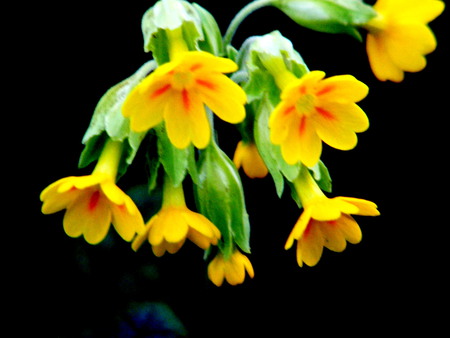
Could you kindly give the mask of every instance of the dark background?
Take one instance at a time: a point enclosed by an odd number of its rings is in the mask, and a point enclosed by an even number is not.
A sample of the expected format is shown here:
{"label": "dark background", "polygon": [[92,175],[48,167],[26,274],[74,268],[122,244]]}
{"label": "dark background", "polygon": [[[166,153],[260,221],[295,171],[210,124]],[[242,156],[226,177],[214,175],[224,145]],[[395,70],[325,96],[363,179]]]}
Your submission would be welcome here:
{"label": "dark background", "polygon": [[[420,73],[406,75],[405,82],[398,84],[378,82],[370,71],[364,45],[347,36],[322,34],[299,27],[273,8],[262,9],[251,16],[240,28],[232,44],[238,48],[246,37],[278,30],[292,41],[311,70],[324,70],[328,76],[349,73],[370,86],[370,95],[360,104],[371,120],[371,128],[360,136],[357,149],[345,153],[325,146],[323,157],[333,179],[333,196],[349,196],[368,199],[377,203],[382,215],[376,218],[356,217],[363,232],[363,242],[350,246],[341,254],[326,250],[317,267],[298,268],[294,249],[284,251],[284,243],[301,212],[287,193],[278,200],[271,178],[251,180],[243,176],[251,228],[252,261],[255,271],[255,279],[246,278],[244,285],[215,287],[207,278],[201,250],[188,243],[177,254],[156,258],[147,244],[136,253],[113,233],[101,245],[91,246],[82,239],[72,239],[63,234],[61,213],[45,216],[40,213],[39,192],[49,184],[64,176],[89,174],[92,168],[77,170],[78,157],[83,148],[81,141],[97,102],[107,89],[130,75],[151,56],[143,52],[140,19],[152,1],[113,3],[109,1],[79,1],[68,3],[36,3],[16,9],[22,14],[11,28],[26,27],[14,39],[14,50],[20,57],[11,62],[16,82],[12,83],[14,108],[7,113],[17,119],[12,126],[13,136],[6,147],[14,153],[13,174],[21,177],[7,180],[11,195],[4,213],[14,213],[13,221],[3,220],[12,233],[4,241],[14,246],[3,259],[14,267],[7,275],[13,287],[4,289],[4,294],[13,296],[13,307],[6,306],[18,335],[28,329],[47,337],[114,337],[137,318],[131,315],[137,309],[147,309],[150,329],[157,330],[174,322],[158,324],[149,304],[166,304],[191,337],[258,336],[262,333],[277,332],[274,337],[301,336],[307,332],[352,334],[413,332],[417,329],[437,330],[443,323],[448,284],[446,255],[448,218],[447,180],[449,41],[448,10],[431,24],[439,42],[437,51],[428,56],[428,67]],[[224,32],[231,19],[246,2],[197,1],[215,16]],[[147,181],[142,152],[119,184],[126,191]],[[231,157],[239,137],[234,128],[219,123],[219,142]]]}

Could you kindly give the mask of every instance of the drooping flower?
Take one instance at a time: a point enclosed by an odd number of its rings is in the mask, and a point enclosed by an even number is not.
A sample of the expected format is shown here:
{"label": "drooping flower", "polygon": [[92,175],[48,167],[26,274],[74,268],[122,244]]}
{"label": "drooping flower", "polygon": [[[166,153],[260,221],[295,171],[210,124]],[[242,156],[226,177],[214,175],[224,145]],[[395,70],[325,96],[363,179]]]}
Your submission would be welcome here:
{"label": "drooping flower", "polygon": [[241,253],[238,249],[235,249],[228,260],[219,252],[214,259],[208,264],[208,278],[217,286],[222,286],[224,279],[231,285],[242,284],[245,279],[246,271],[250,278],[254,278],[254,269],[248,257]]}
{"label": "drooping flower", "polygon": [[205,108],[205,105],[224,121],[231,123],[240,123],[245,117],[244,104],[246,100],[246,95],[242,88],[224,74],[233,72],[237,70],[237,66],[232,60],[215,56],[209,53],[201,51],[188,51],[178,54],[173,60],[159,67],[132,90],[123,105],[123,115],[130,118],[132,131],[142,132],[154,127],[164,120],[170,141],[178,148],[186,148],[191,142],[198,148],[205,148],[209,143],[211,135],[211,128]]}
{"label": "drooping flower", "polygon": [[249,142],[240,141],[237,146],[233,159],[234,165],[239,169],[241,165],[246,175],[251,178],[264,178],[268,174],[268,170],[265,164],[260,155],[255,143]]}
{"label": "drooping flower", "polygon": [[379,215],[376,204],[366,200],[347,197],[343,197],[327,198],[320,189],[305,169],[296,183],[295,181],[296,190],[304,207],[304,211],[296,223],[285,245],[285,249],[291,248],[295,240],[297,240],[297,249],[296,253],[299,266],[302,267],[304,263],[309,266],[313,266],[317,264],[321,257],[324,247],[336,252],[341,252],[346,248],[347,242],[354,244],[359,243],[362,238],[362,233],[357,223],[351,215],[375,216]]}
{"label": "drooping flower", "polygon": [[271,142],[280,146],[283,157],[287,163],[294,164],[299,161],[309,167],[314,166],[319,160],[322,149],[322,141],[334,148],[342,150],[349,150],[355,147],[357,143],[357,137],[355,133],[364,132],[369,126],[369,122],[365,113],[356,103],[363,99],[368,93],[368,87],[350,75],[334,76],[324,79],[325,73],[321,71],[312,71],[298,79],[293,76],[289,77],[279,75],[283,80],[276,83],[282,83],[281,101],[275,108],[269,120]]}
{"label": "drooping flower", "polygon": [[434,51],[437,45],[436,39],[432,31],[427,24],[433,20],[441,14],[445,6],[443,1],[435,0],[378,0],[374,6],[378,15],[364,26],[368,31],[366,48],[372,70],[377,78],[382,81],[390,80],[396,82],[401,82],[404,78],[404,72],[417,72],[423,70],[426,66],[426,55]]}
{"label": "drooping flower", "polygon": [[132,199],[121,190],[115,183],[122,145],[118,142],[108,141],[92,174],[85,176],[63,178],[55,182],[42,191],[40,198],[43,203],[42,210],[43,214],[51,214],[66,209],[63,222],[64,230],[69,237],[78,237],[82,235],[89,244],[97,244],[105,238],[112,223],[118,234],[126,241],[131,241],[136,233],[144,231],[144,224],[141,214]]}
{"label": "drooping flower", "polygon": [[183,245],[187,238],[204,250],[208,249],[212,245],[216,245],[221,236],[220,232],[215,225],[204,216],[188,209],[185,202],[183,189],[181,185],[178,187],[173,187],[167,178],[164,184],[163,203],[161,210],[150,219],[146,226],[146,230],[137,236],[131,245],[134,251],[138,250],[143,243],[148,240],[155,255],[161,257],[166,251],[172,254],[177,252]]}

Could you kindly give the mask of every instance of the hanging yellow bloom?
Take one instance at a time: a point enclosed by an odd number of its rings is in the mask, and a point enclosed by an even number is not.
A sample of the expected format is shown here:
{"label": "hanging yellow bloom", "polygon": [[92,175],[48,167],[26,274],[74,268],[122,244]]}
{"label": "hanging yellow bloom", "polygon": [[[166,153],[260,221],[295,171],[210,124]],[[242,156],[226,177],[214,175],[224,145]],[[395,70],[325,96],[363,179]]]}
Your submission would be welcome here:
{"label": "hanging yellow bloom", "polygon": [[251,178],[264,178],[268,174],[268,170],[265,164],[260,155],[255,143],[249,142],[240,141],[237,146],[233,159],[234,165],[239,169],[241,165],[246,175]]}
{"label": "hanging yellow bloom", "polygon": [[369,126],[368,118],[362,109],[355,103],[363,99],[368,93],[368,87],[350,75],[334,76],[324,79],[325,73],[321,71],[312,71],[297,79],[292,74],[288,77],[282,74],[277,75],[276,79],[282,89],[281,101],[275,108],[269,120],[271,142],[280,146],[283,157],[288,164],[294,164],[299,161],[309,167],[314,166],[319,160],[322,150],[322,141],[334,148],[342,150],[349,150],[355,147],[357,143],[356,133],[365,131]]}
{"label": "hanging yellow bloom", "polygon": [[364,26],[368,30],[367,43],[367,52],[372,70],[377,78],[382,81],[390,80],[396,82],[401,82],[404,78],[404,71],[411,72],[417,72],[423,70],[426,65],[426,55],[434,51],[437,45],[435,36],[427,24],[441,14],[445,6],[443,1],[433,0],[378,0],[374,6],[378,15]]}
{"label": "hanging yellow bloom", "polygon": [[336,252],[342,252],[346,247],[346,242],[354,244],[359,243],[362,238],[362,233],[357,223],[351,215],[375,216],[379,215],[376,204],[367,200],[345,197],[337,197],[330,199],[326,197],[306,170],[303,170],[299,179],[295,184],[296,190],[304,207],[304,211],[298,220],[289,236],[284,249],[288,249],[292,247],[294,240],[297,240],[297,261],[300,267],[304,263],[309,266],[313,266],[317,264],[321,257],[324,247]]}
{"label": "hanging yellow bloom", "polygon": [[182,186],[173,187],[167,178],[164,184],[163,203],[161,210],[149,220],[146,226],[146,230],[135,238],[132,244],[132,248],[136,251],[147,239],[152,246],[152,250],[156,256],[161,257],[167,251],[172,254],[177,252],[183,245],[187,238],[201,248],[205,250],[209,248],[211,244],[216,245],[221,236],[220,232],[216,226],[204,216],[188,209],[185,203],[184,194]]}
{"label": "hanging yellow bloom", "polygon": [[82,235],[89,244],[97,244],[105,238],[112,223],[119,235],[126,241],[131,241],[136,233],[144,231],[144,224],[141,214],[131,198],[124,193],[115,183],[122,145],[118,142],[108,141],[92,174],[79,177],[66,177],[55,182],[42,191],[40,198],[43,203],[42,210],[43,214],[50,214],[66,209],[63,222],[63,226],[67,235],[71,237],[78,237]]}
{"label": "hanging yellow bloom", "polygon": [[224,279],[232,286],[244,283],[246,271],[251,278],[255,277],[254,276],[254,270],[252,265],[248,257],[243,254],[236,248],[230,257],[227,261],[222,254],[218,253],[216,257],[212,260],[208,266],[208,276],[211,281],[217,286],[222,286]]}
{"label": "hanging yellow bloom", "polygon": [[221,119],[230,123],[240,123],[245,117],[244,104],[246,100],[246,95],[242,88],[224,74],[236,71],[237,66],[232,60],[215,56],[209,53],[201,51],[187,51],[177,55],[173,60],[159,67],[132,90],[123,105],[123,116],[131,118],[131,129],[138,132],[146,131],[164,121],[169,138],[175,147],[182,149],[188,146],[191,142],[198,148],[205,148],[209,143],[211,135],[211,127],[205,109],[205,105],[209,108]]}

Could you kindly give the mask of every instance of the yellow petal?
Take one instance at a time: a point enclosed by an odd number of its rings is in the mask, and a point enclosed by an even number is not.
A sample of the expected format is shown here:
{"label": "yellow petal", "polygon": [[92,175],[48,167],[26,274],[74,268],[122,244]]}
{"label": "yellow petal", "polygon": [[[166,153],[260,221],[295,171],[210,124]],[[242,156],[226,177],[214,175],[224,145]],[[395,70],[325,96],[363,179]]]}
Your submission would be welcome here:
{"label": "yellow petal", "polygon": [[221,255],[220,256],[218,255],[209,263],[207,271],[208,274],[208,278],[218,287],[222,285],[225,277],[225,273],[224,262]]}
{"label": "yellow petal", "polygon": [[195,72],[208,72],[229,73],[234,72],[238,70],[237,64],[233,61],[227,58],[217,57],[209,53],[201,51],[192,51],[185,54],[183,60],[179,61],[187,66],[185,67],[188,68]]}
{"label": "yellow petal", "polygon": [[345,250],[347,244],[345,238],[339,229],[338,223],[341,218],[339,220],[326,222],[320,222],[320,229],[323,235],[324,239],[324,246],[333,251],[337,252],[341,252]]}
{"label": "yellow petal", "polygon": [[404,72],[397,66],[393,62],[388,55],[384,41],[381,37],[368,34],[367,39],[366,47],[369,60],[372,71],[379,81],[384,81],[389,80],[395,82],[399,82],[403,81],[404,77]]}
{"label": "yellow petal", "polygon": [[417,72],[423,70],[426,65],[425,55],[435,50],[437,44],[434,35],[428,27],[422,24],[407,24],[396,27],[391,27],[389,31],[389,35],[385,40],[386,50],[390,58],[395,65],[405,71],[412,72]]}
{"label": "yellow petal", "polygon": [[297,247],[297,261],[300,267],[302,266],[301,261],[302,261],[309,266],[315,266],[319,261],[321,257],[323,251],[324,241],[323,235],[318,226],[309,226],[307,230],[302,237],[298,242]]}
{"label": "yellow petal", "polygon": [[362,233],[360,228],[356,221],[351,216],[347,215],[342,215],[342,217],[337,221],[339,230],[347,241],[353,244],[355,244],[359,243],[362,239]]}
{"label": "yellow petal", "polygon": [[197,84],[196,88],[203,102],[221,119],[227,122],[236,124],[242,122],[245,117],[245,110],[244,105],[246,101],[246,95],[242,88],[226,76],[221,74],[208,74],[208,76],[196,80]]}
{"label": "yellow petal", "polygon": [[377,209],[377,205],[374,203],[370,201],[362,199],[346,197],[336,197],[336,199],[339,199],[348,203],[355,205],[358,209],[358,211],[353,213],[354,214],[366,216],[376,216],[380,215],[379,211]]}
{"label": "yellow petal", "polygon": [[339,102],[341,103],[358,102],[367,96],[369,89],[365,84],[359,81],[354,77],[350,75],[340,75],[338,76],[333,76],[329,78],[322,80],[317,86],[316,92],[316,96],[321,100]]}
{"label": "yellow petal", "polygon": [[109,206],[108,201],[98,190],[94,190],[80,196],[66,211],[63,222],[64,229],[67,235],[71,237],[79,237],[82,233],[86,241],[91,244],[97,244],[105,238],[109,229],[111,221],[111,212]]}
{"label": "yellow petal", "polygon": [[301,215],[297,221],[289,236],[285,245],[285,249],[287,250],[292,247],[294,240],[297,240],[301,238],[309,223],[311,218],[311,208],[305,208],[304,212]]}
{"label": "yellow petal", "polygon": [[144,227],[144,223],[141,214],[137,213],[133,215],[129,213],[125,205],[118,206],[114,204],[111,204],[112,218],[112,223],[118,234],[126,241],[131,241],[135,235],[138,230],[141,231]]}

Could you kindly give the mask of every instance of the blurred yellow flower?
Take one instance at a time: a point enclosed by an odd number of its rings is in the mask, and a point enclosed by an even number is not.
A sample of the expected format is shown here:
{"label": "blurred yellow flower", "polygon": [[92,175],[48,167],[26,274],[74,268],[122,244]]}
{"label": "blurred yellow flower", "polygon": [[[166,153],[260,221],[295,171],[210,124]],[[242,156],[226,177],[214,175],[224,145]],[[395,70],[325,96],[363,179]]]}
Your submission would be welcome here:
{"label": "blurred yellow flower", "polygon": [[224,279],[232,286],[244,283],[246,271],[250,278],[254,278],[254,270],[252,265],[248,257],[241,253],[238,249],[234,249],[234,251],[229,259],[225,259],[221,253],[218,253],[214,259],[209,263],[208,268],[208,276],[211,281],[217,286],[222,286]]}
{"label": "blurred yellow flower", "polygon": [[177,252],[183,245],[187,238],[204,250],[208,249],[212,245],[216,245],[221,236],[220,232],[216,226],[204,216],[188,209],[185,203],[184,194],[182,186],[174,187],[167,179],[164,184],[163,203],[161,210],[150,219],[146,226],[146,230],[135,238],[132,244],[132,249],[137,251],[147,239],[152,246],[152,250],[156,256],[161,257],[166,251],[172,254]]}
{"label": "blurred yellow flower", "polygon": [[377,78],[382,81],[390,80],[396,82],[401,82],[404,78],[404,72],[417,72],[423,70],[426,65],[426,55],[434,51],[437,45],[434,34],[427,24],[441,14],[445,6],[444,1],[434,0],[378,0],[374,6],[378,15],[364,26],[368,31],[366,48],[372,70]]}
{"label": "blurred yellow flower", "polygon": [[122,145],[118,142],[108,141],[92,174],[87,176],[63,178],[55,182],[42,191],[40,197],[43,202],[42,210],[43,214],[51,214],[66,209],[63,222],[63,226],[67,235],[71,237],[78,237],[82,235],[89,244],[97,244],[105,238],[112,223],[119,235],[126,241],[131,241],[136,233],[144,231],[144,224],[141,214],[131,198],[124,193],[115,183]]}
{"label": "blurred yellow flower", "polygon": [[232,60],[215,56],[209,53],[201,51],[185,51],[177,54],[171,61],[160,66],[132,90],[125,101],[122,110],[124,116],[131,118],[131,130],[138,132],[142,132],[154,127],[164,120],[169,138],[175,147],[182,149],[188,146],[191,142],[198,148],[205,148],[209,143],[211,135],[211,128],[205,108],[205,105],[224,121],[231,123],[240,123],[245,117],[244,104],[246,100],[246,95],[242,88],[224,74],[236,71],[238,67]]}
{"label": "blurred yellow flower", "polygon": [[242,166],[243,169],[246,175],[251,178],[264,178],[268,174],[268,170],[265,164],[260,155],[255,143],[249,142],[240,141],[237,146],[233,159],[234,163],[238,170]]}
{"label": "blurred yellow flower", "polygon": [[281,101],[275,108],[270,117],[269,123],[271,141],[275,144],[280,145],[283,157],[288,164],[294,164],[299,161],[309,167],[314,166],[319,160],[322,150],[322,141],[337,149],[346,150],[354,148],[357,143],[357,137],[355,133],[365,131],[369,126],[368,118],[362,109],[355,103],[363,99],[368,93],[368,87],[350,75],[334,76],[324,79],[325,73],[321,71],[312,71],[298,79],[294,77],[289,81],[284,81],[281,96]]}
{"label": "blurred yellow flower", "polygon": [[366,200],[347,197],[337,197],[329,199],[323,193],[310,175],[307,170],[303,170],[301,175],[297,182],[294,182],[295,187],[304,208],[304,211],[296,223],[285,245],[285,249],[291,248],[295,240],[297,240],[297,249],[296,253],[299,266],[303,266],[304,263],[309,266],[313,266],[317,264],[321,257],[324,247],[336,252],[342,252],[346,247],[346,242],[354,244],[359,243],[362,238],[362,233],[358,225],[351,215],[376,216],[380,214],[375,203]]}

